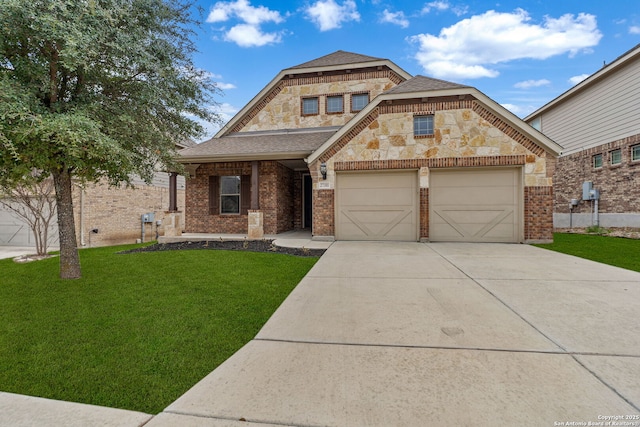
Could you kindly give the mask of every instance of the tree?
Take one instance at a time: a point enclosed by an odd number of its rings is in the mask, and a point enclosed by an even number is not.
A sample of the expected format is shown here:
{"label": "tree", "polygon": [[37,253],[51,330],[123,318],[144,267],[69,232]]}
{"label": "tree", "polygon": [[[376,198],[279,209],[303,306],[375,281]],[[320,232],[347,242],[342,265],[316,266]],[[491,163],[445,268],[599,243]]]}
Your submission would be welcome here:
{"label": "tree", "polygon": [[21,183],[11,188],[0,188],[0,205],[3,206],[28,224],[34,237],[37,255],[42,256],[46,255],[49,244],[49,232],[52,221],[56,214],[56,201],[52,177],[43,178],[37,174],[33,174],[32,179],[27,179]]}
{"label": "tree", "polygon": [[72,197],[72,178],[84,182],[95,182],[104,179],[112,185],[128,184],[134,172],[149,182],[156,167],[175,168],[175,142],[202,135],[201,121],[220,121],[211,110],[217,90],[205,71],[195,68],[192,58],[197,49],[192,39],[197,22],[191,15],[192,5],[178,0],[0,0],[0,185],[15,186],[34,169],[52,175],[56,194],[60,250],[60,278],[81,278],[74,221]]}

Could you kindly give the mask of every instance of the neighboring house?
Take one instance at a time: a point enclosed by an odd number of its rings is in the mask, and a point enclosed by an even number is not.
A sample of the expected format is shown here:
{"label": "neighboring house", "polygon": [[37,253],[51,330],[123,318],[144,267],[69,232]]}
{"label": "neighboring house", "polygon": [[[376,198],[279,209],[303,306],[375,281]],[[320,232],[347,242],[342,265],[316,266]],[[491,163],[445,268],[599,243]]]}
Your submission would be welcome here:
{"label": "neighboring house", "polygon": [[[554,223],[559,229],[571,226],[640,227],[640,45],[638,45],[569,90],[525,118],[527,122],[563,147],[562,155],[559,159],[554,180],[555,203]],[[591,183],[593,191],[590,200],[588,194],[583,195],[584,182]]]}
{"label": "neighboring house", "polygon": [[[112,187],[103,182],[88,184],[84,186],[74,184],[73,197],[76,231],[79,247],[91,247],[133,243],[143,239],[143,232],[142,214],[153,213],[153,220],[144,224],[144,241],[156,240],[156,233],[163,235],[165,231],[165,223],[170,194],[169,186],[170,174],[165,172],[156,172],[153,181],[149,184],[138,178],[132,179],[133,189],[124,186]],[[34,247],[32,232],[28,225],[11,213],[0,208],[0,245]],[[184,210],[185,177],[177,176],[176,182],[177,210]],[[49,233],[51,246],[58,246],[57,216],[53,221]],[[181,149],[197,145],[192,140],[177,144],[177,148]],[[179,227],[185,226],[183,220]]]}
{"label": "neighboring house", "polygon": [[253,237],[309,227],[315,239],[360,240],[509,242],[548,241],[552,239],[552,176],[560,147],[475,88],[421,76],[413,77],[389,60],[340,51],[282,71],[211,140],[180,152],[180,160],[191,174],[186,183],[186,231],[204,233],[246,233]]}

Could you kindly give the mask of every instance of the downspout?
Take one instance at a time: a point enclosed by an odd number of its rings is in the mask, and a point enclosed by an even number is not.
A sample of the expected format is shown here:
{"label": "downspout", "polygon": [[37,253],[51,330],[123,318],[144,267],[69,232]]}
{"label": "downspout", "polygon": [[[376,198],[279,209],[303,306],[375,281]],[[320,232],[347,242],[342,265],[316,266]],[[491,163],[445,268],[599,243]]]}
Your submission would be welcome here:
{"label": "downspout", "polygon": [[84,196],[85,192],[84,187],[81,186],[80,201],[80,242],[82,247],[86,246],[84,232]]}

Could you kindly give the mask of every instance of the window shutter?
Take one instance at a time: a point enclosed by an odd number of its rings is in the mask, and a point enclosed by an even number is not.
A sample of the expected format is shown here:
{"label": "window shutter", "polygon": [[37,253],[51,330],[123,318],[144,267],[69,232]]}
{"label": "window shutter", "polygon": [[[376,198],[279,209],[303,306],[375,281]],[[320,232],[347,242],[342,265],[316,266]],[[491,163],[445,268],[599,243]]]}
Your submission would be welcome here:
{"label": "window shutter", "polygon": [[219,215],[219,181],[218,176],[209,176],[209,213],[212,215]]}
{"label": "window shutter", "polygon": [[251,175],[242,175],[241,178],[241,190],[240,188],[241,194],[240,198],[241,200],[241,204],[240,215],[247,215],[249,210],[251,206]]}

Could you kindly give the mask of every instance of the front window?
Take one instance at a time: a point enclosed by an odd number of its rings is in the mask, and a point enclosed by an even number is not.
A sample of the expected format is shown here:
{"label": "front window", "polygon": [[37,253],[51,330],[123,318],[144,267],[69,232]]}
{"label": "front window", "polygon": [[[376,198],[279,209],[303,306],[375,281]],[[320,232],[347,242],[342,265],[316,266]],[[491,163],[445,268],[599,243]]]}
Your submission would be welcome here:
{"label": "front window", "polygon": [[636,161],[640,160],[640,145],[636,145],[631,147],[631,155],[632,161]]}
{"label": "front window", "polygon": [[326,112],[329,113],[342,113],[343,111],[343,97],[344,96],[341,95],[337,96],[327,96],[326,101]]}
{"label": "front window", "polygon": [[617,149],[610,152],[610,159],[611,165],[617,165],[621,163],[622,161],[622,151],[621,149]]}
{"label": "front window", "polygon": [[241,176],[222,176],[220,179],[220,214],[240,214],[240,190]]}
{"label": "front window", "polygon": [[428,115],[424,116],[414,116],[414,136],[429,136],[434,134],[434,126],[433,115]]}
{"label": "front window", "polygon": [[351,95],[351,108],[352,112],[355,112],[360,111],[365,108],[365,107],[369,102],[369,96],[368,92],[363,94],[355,94]]}
{"label": "front window", "polygon": [[317,97],[313,97],[311,98],[303,98],[302,101],[302,111],[303,115],[315,115],[319,114],[318,99]]}
{"label": "front window", "polygon": [[602,168],[603,164],[603,158],[602,154],[597,154],[592,157],[593,168],[598,169],[598,168]]}

